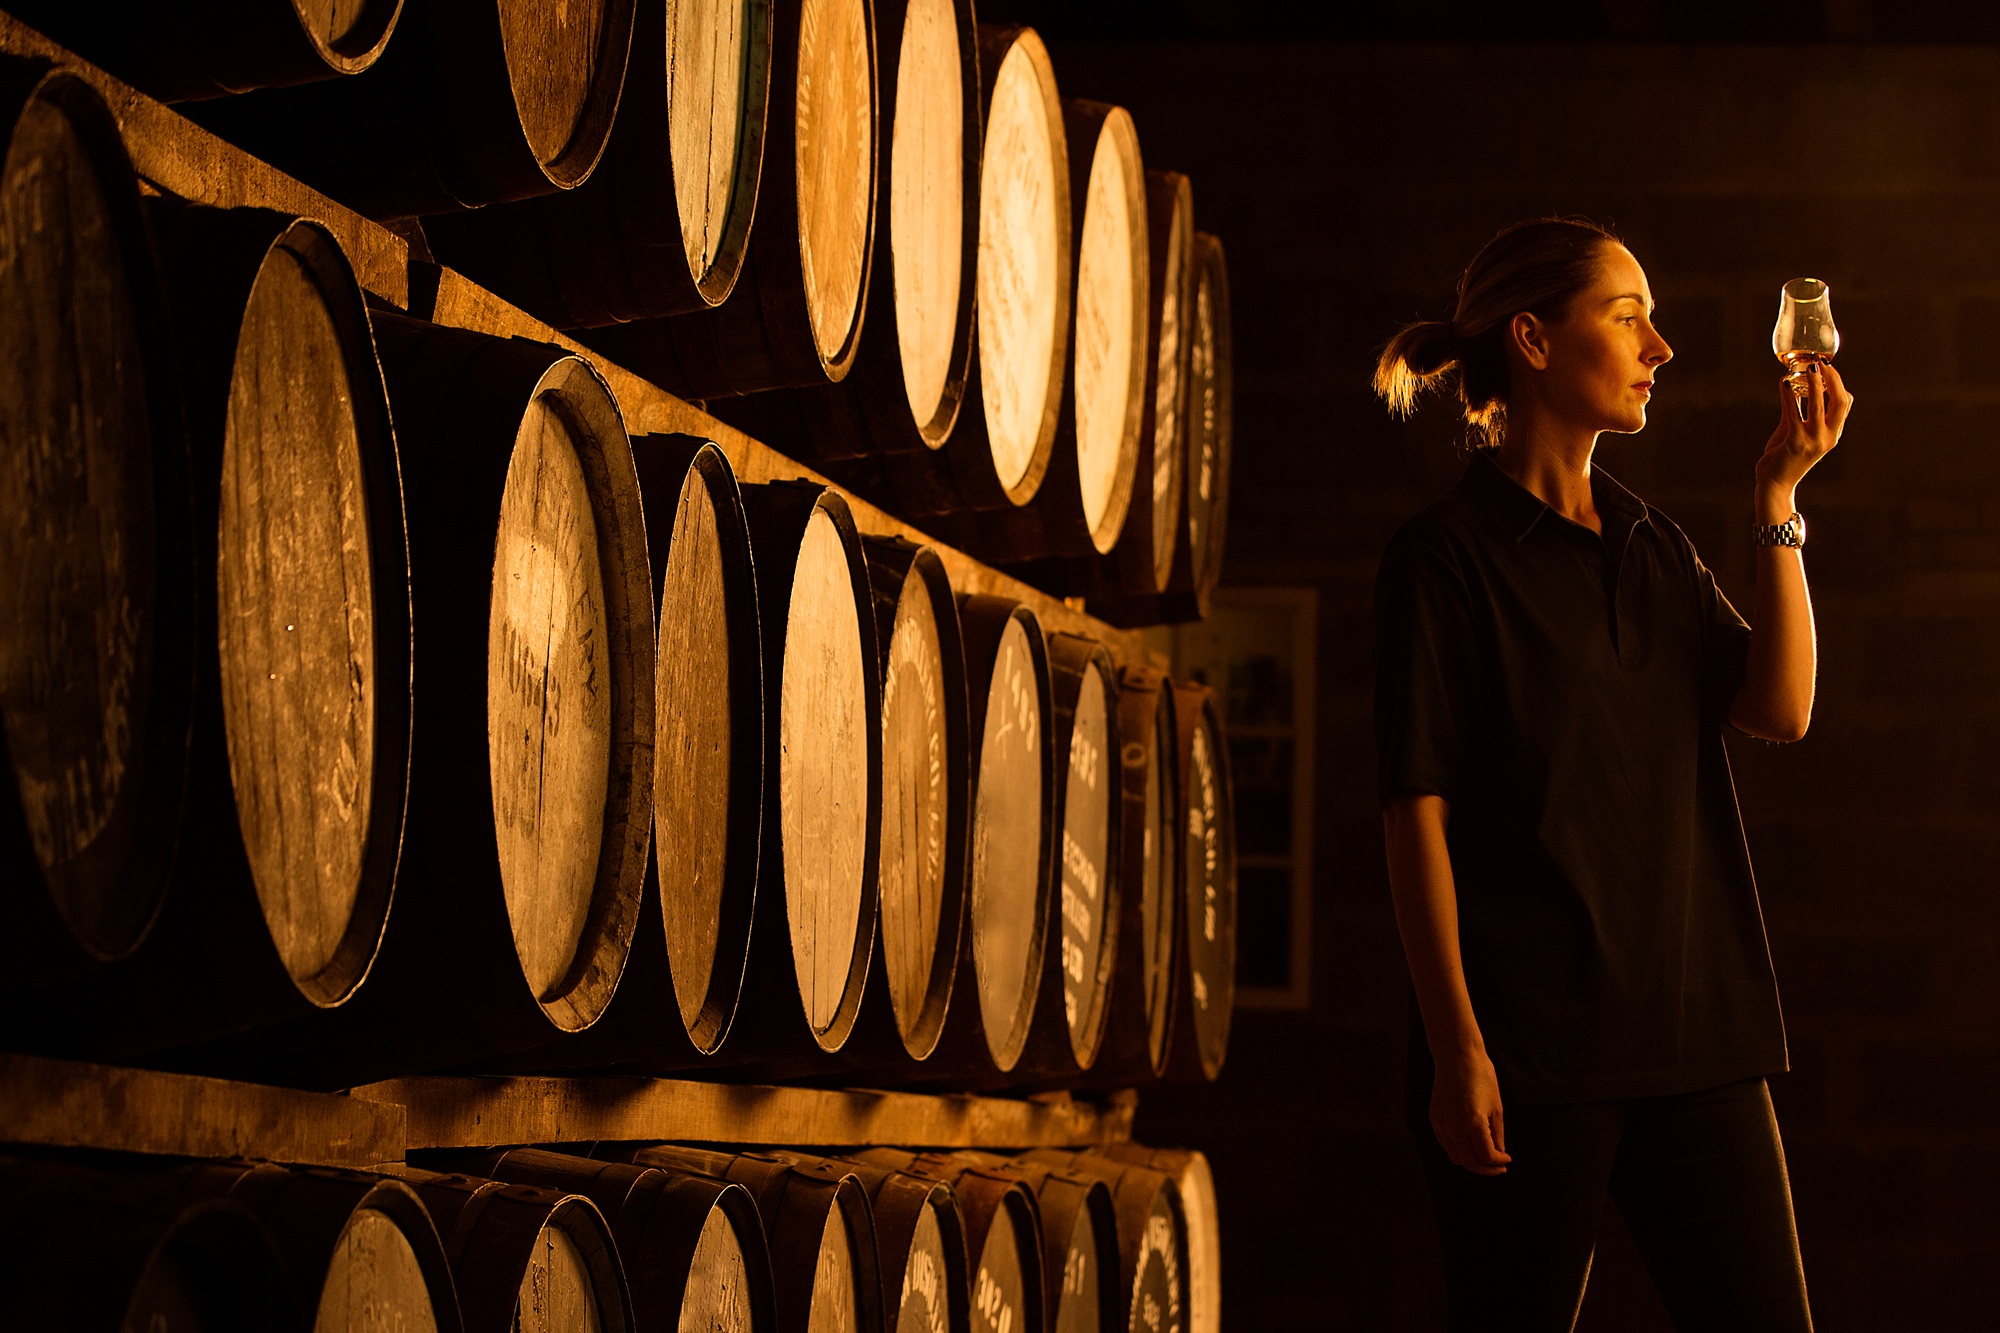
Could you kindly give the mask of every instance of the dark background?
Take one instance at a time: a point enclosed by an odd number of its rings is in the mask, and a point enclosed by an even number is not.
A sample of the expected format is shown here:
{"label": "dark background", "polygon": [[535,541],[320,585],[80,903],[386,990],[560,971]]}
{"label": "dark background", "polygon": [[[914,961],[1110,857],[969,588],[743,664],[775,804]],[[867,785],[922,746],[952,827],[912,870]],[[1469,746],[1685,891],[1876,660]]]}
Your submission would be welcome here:
{"label": "dark background", "polygon": [[[1775,420],[1777,371],[1768,340],[1780,282],[1809,273],[1831,282],[1856,409],[1844,444],[1802,487],[1822,654],[1819,704],[1810,737],[1788,748],[1731,740],[1787,1014],[1794,1071],[1773,1083],[1791,1162],[1807,1276],[1824,1331],[2000,1329],[2000,956],[1996,956],[2000,705],[2000,46],[2000,6],[1848,0],[1812,3],[1328,4],[1050,2],[1015,7],[1048,35],[1063,91],[1131,107],[1150,163],[1193,175],[1199,224],[1227,245],[1236,310],[1237,454],[1226,582],[1311,584],[1320,590],[1314,1005],[1308,1013],[1244,1012],[1219,1086],[1144,1097],[1140,1133],[1208,1150],[1222,1191],[1226,1317],[1232,1328],[1440,1329],[1443,1321],[1436,1243],[1400,1111],[1407,986],[1384,879],[1370,736],[1369,596],[1378,553],[1395,525],[1456,479],[1462,429],[1440,402],[1405,427],[1389,422],[1366,388],[1374,353],[1400,322],[1447,315],[1457,271],[1496,227],[1523,216],[1578,212],[1616,225],[1648,269],[1675,360],[1663,371],[1647,431],[1605,441],[1600,461],[1687,528],[1737,604],[1752,618],[1751,467]],[[1615,1216],[1607,1218],[1583,1323],[1594,1330],[1666,1328],[1657,1298]]]}

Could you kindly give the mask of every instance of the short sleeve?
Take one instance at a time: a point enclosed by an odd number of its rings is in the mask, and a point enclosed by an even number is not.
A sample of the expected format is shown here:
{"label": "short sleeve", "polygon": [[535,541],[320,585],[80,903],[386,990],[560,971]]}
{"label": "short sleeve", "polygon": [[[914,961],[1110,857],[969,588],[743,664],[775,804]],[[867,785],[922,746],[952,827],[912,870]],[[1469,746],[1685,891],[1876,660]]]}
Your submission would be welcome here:
{"label": "short sleeve", "polygon": [[1713,574],[1689,546],[1702,612],[1703,713],[1718,727],[1725,721],[1745,680],[1751,629],[1716,583]]}
{"label": "short sleeve", "polygon": [[1481,666],[1471,595],[1466,581],[1452,558],[1435,543],[1401,533],[1382,558],[1375,590],[1375,717],[1381,802],[1413,789],[1455,800],[1464,788],[1473,744]]}

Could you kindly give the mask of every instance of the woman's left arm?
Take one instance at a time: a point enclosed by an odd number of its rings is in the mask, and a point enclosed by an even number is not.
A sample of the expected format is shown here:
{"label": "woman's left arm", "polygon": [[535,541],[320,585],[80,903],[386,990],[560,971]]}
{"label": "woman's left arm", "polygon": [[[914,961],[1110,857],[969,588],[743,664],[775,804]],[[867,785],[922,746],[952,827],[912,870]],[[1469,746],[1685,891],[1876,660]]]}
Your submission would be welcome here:
{"label": "woman's left arm", "polygon": [[[1757,549],[1755,625],[1751,635],[1745,679],[1731,707],[1728,721],[1740,731],[1768,740],[1786,742],[1802,739],[1810,723],[1816,680],[1816,649],[1812,608],[1800,548],[1772,545]],[[1801,420],[1790,385],[1781,383],[1780,422],[1756,467],[1756,524],[1781,525],[1796,511],[1795,489],[1800,480],[1837,444],[1854,401],[1831,364],[1814,364],[1807,372],[1806,416]]]}

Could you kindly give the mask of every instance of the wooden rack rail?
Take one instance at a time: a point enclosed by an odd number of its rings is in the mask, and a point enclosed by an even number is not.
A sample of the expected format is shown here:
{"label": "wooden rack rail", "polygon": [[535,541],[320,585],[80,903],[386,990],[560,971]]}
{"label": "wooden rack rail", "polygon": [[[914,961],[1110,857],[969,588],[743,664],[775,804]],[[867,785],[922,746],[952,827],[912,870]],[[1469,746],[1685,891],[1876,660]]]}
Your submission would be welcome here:
{"label": "wooden rack rail", "polygon": [[605,1140],[664,1140],[756,1146],[980,1148],[1087,1147],[1128,1139],[1135,1100],[1128,1094],[1101,1107],[1082,1102],[738,1085],[639,1078],[414,1078],[373,1085],[345,1094],[317,1093],[189,1075],[0,1053],[0,1143],[194,1157],[230,1157],[353,1168],[402,1161],[409,1150]]}

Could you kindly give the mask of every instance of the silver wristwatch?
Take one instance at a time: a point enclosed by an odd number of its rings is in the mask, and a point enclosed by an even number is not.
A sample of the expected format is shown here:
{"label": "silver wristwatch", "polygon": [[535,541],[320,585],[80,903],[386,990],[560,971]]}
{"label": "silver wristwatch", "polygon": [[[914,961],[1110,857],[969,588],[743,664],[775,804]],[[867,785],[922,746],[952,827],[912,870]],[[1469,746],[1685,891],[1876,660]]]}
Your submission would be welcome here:
{"label": "silver wristwatch", "polygon": [[1801,549],[1805,543],[1805,524],[1801,514],[1795,510],[1785,522],[1773,525],[1753,525],[1753,543],[1758,547],[1781,546]]}

